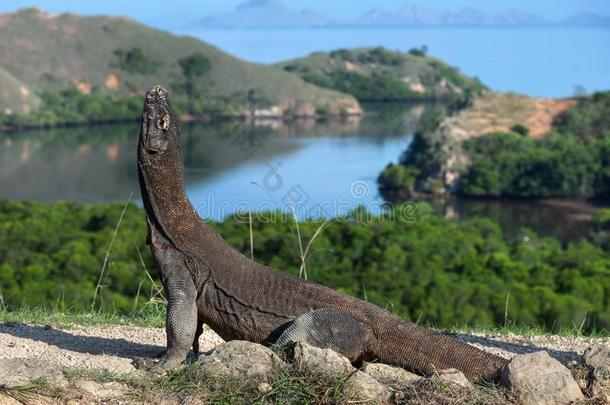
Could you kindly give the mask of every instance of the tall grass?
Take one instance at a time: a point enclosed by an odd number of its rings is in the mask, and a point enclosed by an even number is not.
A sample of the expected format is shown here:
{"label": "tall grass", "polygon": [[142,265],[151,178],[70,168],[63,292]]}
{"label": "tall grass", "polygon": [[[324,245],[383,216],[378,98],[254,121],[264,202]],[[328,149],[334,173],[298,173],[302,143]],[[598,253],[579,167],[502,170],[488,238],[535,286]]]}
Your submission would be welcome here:
{"label": "tall grass", "polygon": [[115,228],[110,242],[107,249],[104,259],[102,267],[96,287],[94,292],[94,296],[91,305],[91,309],[94,310],[97,299],[98,294],[101,290],[102,286],[102,282],[108,265],[111,252],[123,219],[126,211],[134,195],[133,190],[124,206]]}

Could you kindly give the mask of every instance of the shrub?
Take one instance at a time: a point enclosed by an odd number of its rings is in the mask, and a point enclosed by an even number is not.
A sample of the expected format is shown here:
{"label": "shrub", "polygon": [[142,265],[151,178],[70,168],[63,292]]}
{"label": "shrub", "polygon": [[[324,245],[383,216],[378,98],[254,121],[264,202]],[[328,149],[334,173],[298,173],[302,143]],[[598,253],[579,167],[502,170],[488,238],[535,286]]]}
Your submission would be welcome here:
{"label": "shrub", "polygon": [[[499,227],[489,220],[475,219],[453,222],[434,215],[427,205],[405,204],[376,217],[358,210],[342,219],[337,219],[315,238],[307,265],[310,280],[358,297],[363,297],[408,319],[443,327],[465,326],[484,327],[504,325],[506,296],[510,291],[509,322],[555,331],[583,324],[584,332],[610,328],[610,252],[584,240],[564,245],[557,240],[528,233],[528,239],[518,242],[504,240]],[[89,309],[108,245],[123,208],[122,204],[83,205],[64,203],[44,204],[0,200],[0,288],[5,305],[14,309],[24,304],[77,309]],[[145,243],[146,224],[143,210],[131,204],[127,209],[112,249],[106,275],[102,279],[101,299],[95,305],[105,311],[130,312],[135,306],[142,308],[155,292],[138,255],[142,252],[144,264],[159,287],[158,274]],[[278,221],[275,213],[254,214],[253,226],[254,256],[258,261],[293,274],[299,274],[298,243],[291,221]],[[230,216],[222,222],[212,224],[231,245],[249,255],[250,248],[249,223]],[[300,223],[301,236],[309,239],[322,223],[311,220]],[[600,223],[605,223],[607,214],[600,214]]]}
{"label": "shrub", "polygon": [[193,78],[198,77],[208,72],[211,68],[211,63],[208,57],[200,53],[196,53],[181,59],[178,62],[178,63],[182,70],[184,76],[188,78]]}
{"label": "shrub", "polygon": [[393,191],[404,190],[409,193],[414,193],[417,179],[420,174],[420,170],[413,166],[397,165],[389,164],[383,172],[378,176],[378,183],[381,190],[388,191]]}
{"label": "shrub", "polygon": [[132,48],[128,50],[117,49],[113,52],[117,60],[117,66],[123,70],[131,73],[150,74],[155,73],[160,64],[159,62],[149,57],[139,48]]}
{"label": "shrub", "polygon": [[365,75],[360,73],[338,70],[325,75],[320,73],[312,73],[304,75],[304,80],[316,85],[344,92],[352,95],[360,101],[400,101],[425,98],[428,95],[417,93],[412,91],[407,84],[387,73],[374,73],[371,75]]}
{"label": "shrub", "polygon": [[583,144],[574,135],[553,133],[540,140],[534,140],[511,134],[497,134],[472,139],[463,144],[470,157],[471,163],[460,181],[459,192],[466,195],[483,196],[553,197],[563,197],[572,196],[591,197],[601,195],[605,191],[599,178],[608,171],[597,152],[600,148],[599,143]]}
{"label": "shrub", "polygon": [[558,131],[577,135],[582,141],[587,142],[592,140],[610,136],[610,92],[601,92],[589,97],[580,98],[575,106],[567,110],[555,119],[554,126]]}
{"label": "shrub", "polygon": [[[193,101],[203,94],[204,91],[200,77],[211,69],[211,63],[208,57],[200,53],[197,53],[181,59],[177,62],[182,70],[184,77],[184,85],[183,83],[184,90],[190,101]],[[190,109],[191,113],[195,114],[196,110],[195,105],[192,105]]]}
{"label": "shrub", "polygon": [[527,137],[529,134],[529,128],[522,124],[516,124],[511,127],[511,131],[522,136]]}
{"label": "shrub", "polygon": [[428,48],[426,45],[424,45],[419,48],[413,48],[409,50],[409,54],[420,57],[425,57],[427,56]]}

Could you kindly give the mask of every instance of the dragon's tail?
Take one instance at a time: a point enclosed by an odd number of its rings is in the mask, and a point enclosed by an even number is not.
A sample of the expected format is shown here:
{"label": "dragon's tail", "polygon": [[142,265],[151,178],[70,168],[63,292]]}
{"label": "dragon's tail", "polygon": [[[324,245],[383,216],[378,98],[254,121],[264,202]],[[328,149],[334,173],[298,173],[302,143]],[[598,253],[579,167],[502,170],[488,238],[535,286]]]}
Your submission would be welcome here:
{"label": "dragon's tail", "polygon": [[462,342],[450,336],[392,317],[381,324],[377,337],[379,343],[377,357],[383,363],[392,364],[420,374],[431,374],[437,371],[452,368],[457,369],[464,373],[468,378],[478,380],[497,380],[500,375],[501,368],[507,361],[499,357]]}

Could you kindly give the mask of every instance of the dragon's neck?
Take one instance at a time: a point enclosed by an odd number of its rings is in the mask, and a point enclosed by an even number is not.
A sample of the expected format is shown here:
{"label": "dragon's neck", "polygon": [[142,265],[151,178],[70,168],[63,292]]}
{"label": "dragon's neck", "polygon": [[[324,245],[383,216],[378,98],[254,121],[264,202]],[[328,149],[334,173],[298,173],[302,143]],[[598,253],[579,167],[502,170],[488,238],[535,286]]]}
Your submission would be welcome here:
{"label": "dragon's neck", "polygon": [[149,232],[158,231],[178,248],[187,243],[201,222],[188,198],[185,188],[184,173],[180,158],[167,156],[162,162],[152,163],[144,159],[139,159],[139,171],[141,190],[149,226]]}

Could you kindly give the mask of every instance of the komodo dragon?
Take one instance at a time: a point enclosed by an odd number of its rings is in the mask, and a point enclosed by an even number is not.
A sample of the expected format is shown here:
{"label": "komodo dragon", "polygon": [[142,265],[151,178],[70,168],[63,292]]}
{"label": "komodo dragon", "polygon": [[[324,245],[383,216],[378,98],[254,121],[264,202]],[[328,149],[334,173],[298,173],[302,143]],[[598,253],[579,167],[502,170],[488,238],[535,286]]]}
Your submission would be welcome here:
{"label": "komodo dragon", "polygon": [[463,343],[453,338],[406,321],[370,303],[340,293],[328,288],[270,268],[252,261],[227,244],[217,232],[197,215],[186,194],[178,123],[171,109],[168,91],[157,85],[146,93],[138,149],[139,181],[148,224],[148,243],[162,275],[164,289],[168,300],[166,321],[167,349],[150,368],[160,372],[173,368],[184,361],[192,346],[196,353],[203,323],[208,325],[225,340],[245,340],[266,345],[303,341],[322,348],[330,348],[344,355],[354,363],[366,360],[395,365],[420,374],[429,374],[437,370],[456,368],[472,379],[496,379],[505,360]]}

